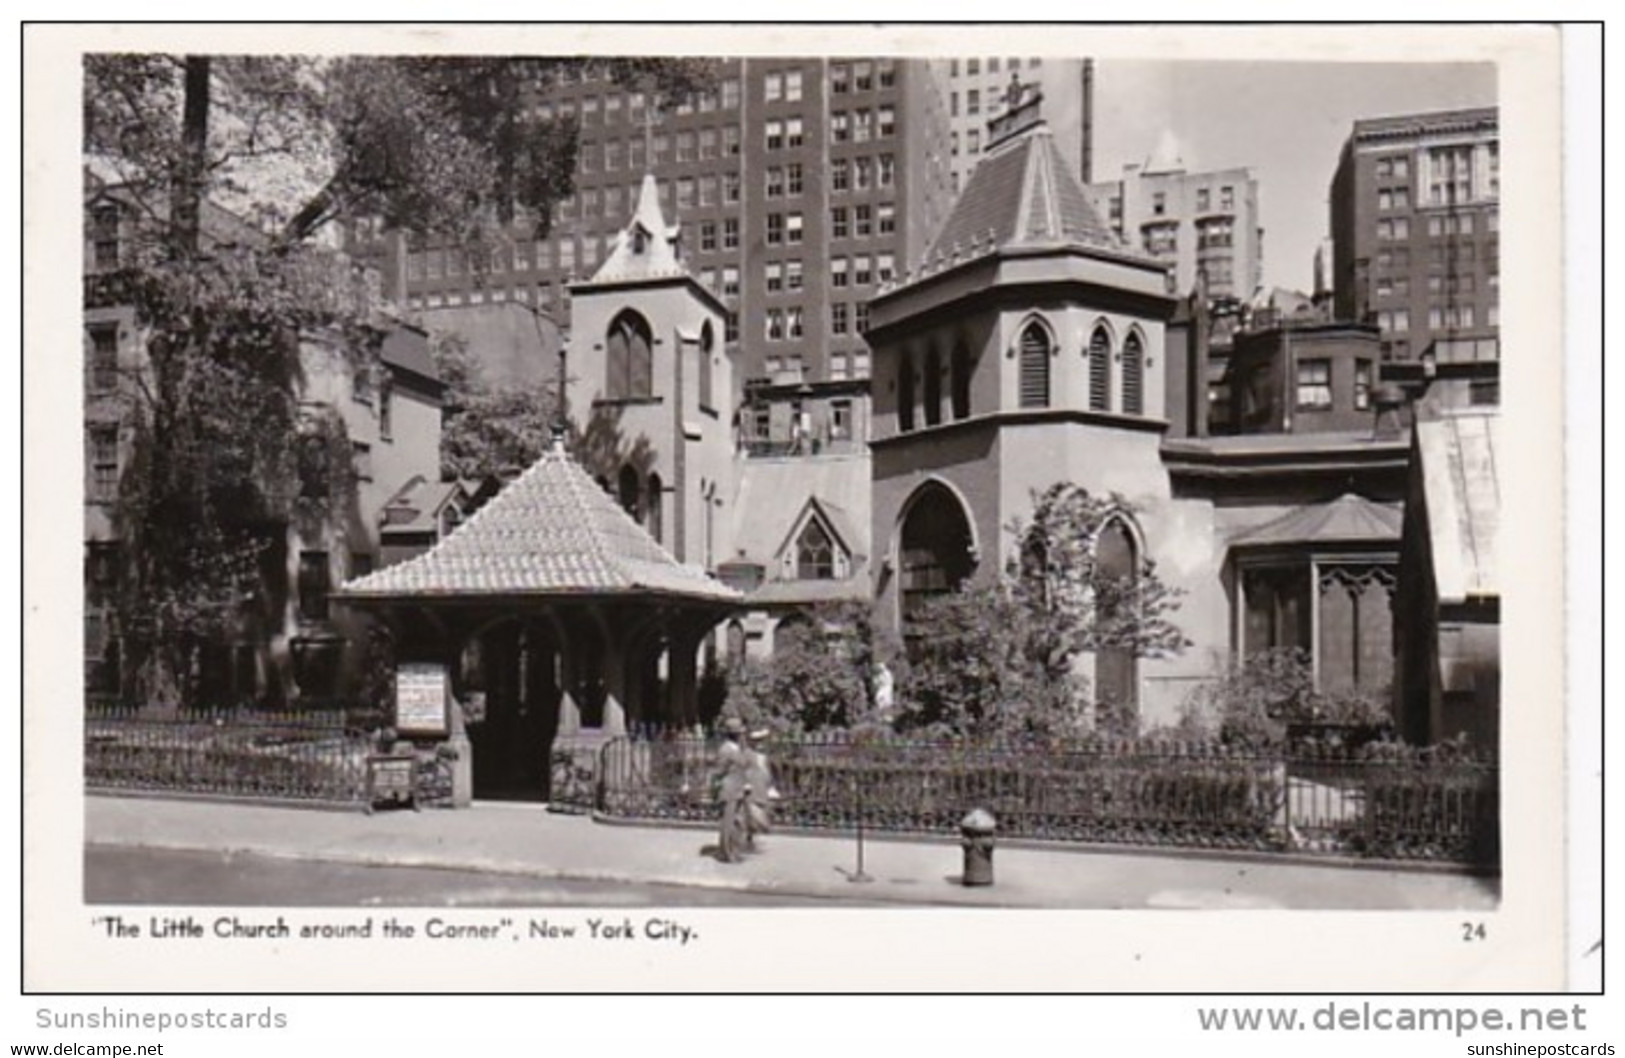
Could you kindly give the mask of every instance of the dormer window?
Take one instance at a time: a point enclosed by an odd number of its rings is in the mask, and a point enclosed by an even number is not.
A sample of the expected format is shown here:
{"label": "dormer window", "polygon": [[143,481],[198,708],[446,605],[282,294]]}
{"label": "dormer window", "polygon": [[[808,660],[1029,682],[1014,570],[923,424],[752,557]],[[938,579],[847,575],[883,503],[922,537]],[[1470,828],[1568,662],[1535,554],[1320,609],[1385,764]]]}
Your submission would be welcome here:
{"label": "dormer window", "polygon": [[646,251],[647,241],[647,235],[641,227],[634,227],[632,235],[632,250],[634,254],[641,255]]}

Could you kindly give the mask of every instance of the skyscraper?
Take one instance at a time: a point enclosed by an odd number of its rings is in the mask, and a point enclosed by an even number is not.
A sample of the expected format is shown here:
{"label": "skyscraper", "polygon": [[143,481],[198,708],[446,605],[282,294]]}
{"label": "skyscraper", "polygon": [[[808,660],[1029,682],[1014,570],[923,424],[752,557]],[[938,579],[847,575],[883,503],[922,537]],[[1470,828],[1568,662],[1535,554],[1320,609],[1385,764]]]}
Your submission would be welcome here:
{"label": "skyscraper", "polygon": [[1436,339],[1493,337],[1498,328],[1498,239],[1499,157],[1498,119],[1495,107],[1365,119],[1354,123],[1330,186],[1330,222],[1333,247],[1333,305],[1338,318],[1377,323],[1391,359],[1404,360],[1422,355]]}
{"label": "skyscraper", "polygon": [[1121,179],[1085,185],[1085,192],[1096,210],[1128,244],[1174,265],[1173,281],[1179,294],[1190,293],[1201,283],[1210,299],[1248,299],[1262,281],[1263,233],[1260,223],[1258,184],[1250,169],[1240,168],[1206,172],[1188,172],[1173,135],[1165,133],[1153,154],[1142,164],[1127,165]]}
{"label": "skyscraper", "polygon": [[644,174],[656,176],[665,217],[679,225],[683,262],[726,304],[726,342],[736,351],[742,377],[786,383],[866,379],[870,358],[862,337],[870,295],[918,256],[951,204],[946,105],[941,73],[930,62],[889,58],[797,58],[725,59],[714,90],[661,111],[644,95],[602,78],[573,79],[550,87],[534,104],[544,117],[572,117],[581,128],[574,194],[559,204],[547,239],[516,238],[476,277],[455,248],[420,247],[403,250],[395,287],[409,308],[517,300],[567,320],[568,283],[592,275],[629,219]]}

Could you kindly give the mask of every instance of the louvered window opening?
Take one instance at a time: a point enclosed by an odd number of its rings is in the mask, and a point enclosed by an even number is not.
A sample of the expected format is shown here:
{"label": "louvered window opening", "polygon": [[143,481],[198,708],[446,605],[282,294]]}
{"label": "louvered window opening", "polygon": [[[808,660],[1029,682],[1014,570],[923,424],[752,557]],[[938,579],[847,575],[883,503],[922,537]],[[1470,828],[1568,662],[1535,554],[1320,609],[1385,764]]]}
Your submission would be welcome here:
{"label": "louvered window opening", "polygon": [[1020,367],[1019,400],[1021,408],[1039,408],[1048,407],[1050,382],[1049,374],[1050,344],[1044,330],[1035,323],[1025,329],[1020,340]]}
{"label": "louvered window opening", "polygon": [[1125,343],[1123,362],[1123,410],[1126,415],[1144,415],[1144,358],[1142,346],[1138,335],[1130,335]]}
{"label": "louvered window opening", "polygon": [[1089,353],[1089,408],[1095,411],[1109,411],[1110,342],[1106,332],[1102,329],[1097,329],[1091,337]]}

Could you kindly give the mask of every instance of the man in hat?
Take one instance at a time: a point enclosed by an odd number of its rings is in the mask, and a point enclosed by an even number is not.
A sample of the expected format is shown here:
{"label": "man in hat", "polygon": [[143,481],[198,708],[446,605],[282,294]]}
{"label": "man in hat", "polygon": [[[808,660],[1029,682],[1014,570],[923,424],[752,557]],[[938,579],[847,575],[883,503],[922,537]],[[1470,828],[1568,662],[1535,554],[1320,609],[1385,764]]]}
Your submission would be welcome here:
{"label": "man in hat", "polygon": [[748,736],[744,723],[737,717],[729,716],[721,725],[722,743],[718,751],[715,775],[715,784],[721,805],[718,858],[723,862],[739,862],[748,837],[749,823],[747,797],[750,785],[753,756],[747,749]]}

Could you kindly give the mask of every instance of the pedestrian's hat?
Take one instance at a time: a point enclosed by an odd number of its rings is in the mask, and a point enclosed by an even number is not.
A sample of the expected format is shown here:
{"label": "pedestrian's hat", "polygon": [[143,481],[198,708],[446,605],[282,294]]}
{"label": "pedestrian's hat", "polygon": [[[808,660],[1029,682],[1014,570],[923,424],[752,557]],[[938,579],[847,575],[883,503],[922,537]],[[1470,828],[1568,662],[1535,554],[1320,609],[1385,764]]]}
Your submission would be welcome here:
{"label": "pedestrian's hat", "polygon": [[726,735],[741,735],[745,733],[745,726],[742,720],[737,717],[731,716],[726,718],[722,721],[721,728],[722,733]]}

